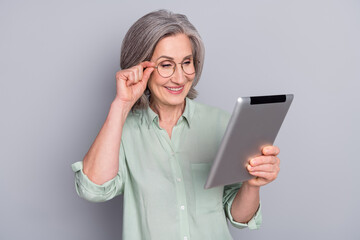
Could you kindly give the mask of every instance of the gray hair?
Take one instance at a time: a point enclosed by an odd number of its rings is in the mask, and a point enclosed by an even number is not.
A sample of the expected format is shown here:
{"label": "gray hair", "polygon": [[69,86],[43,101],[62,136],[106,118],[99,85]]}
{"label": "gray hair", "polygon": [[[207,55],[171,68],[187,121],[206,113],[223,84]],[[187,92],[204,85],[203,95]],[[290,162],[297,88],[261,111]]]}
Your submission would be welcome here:
{"label": "gray hair", "polygon": [[[150,61],[156,46],[159,41],[164,38],[169,36],[173,36],[177,34],[184,34],[188,36],[191,42],[195,68],[196,73],[190,90],[187,96],[188,98],[193,99],[197,97],[197,92],[194,88],[197,84],[200,78],[203,66],[204,60],[205,49],[201,38],[195,27],[191,24],[185,15],[180,14],[176,14],[166,10],[158,10],[147,14],[136,21],[129,29],[122,43],[121,51],[120,66],[123,70],[134,66],[144,61]],[[145,108],[149,106],[150,90],[147,88],[144,93],[134,105],[132,109]]]}

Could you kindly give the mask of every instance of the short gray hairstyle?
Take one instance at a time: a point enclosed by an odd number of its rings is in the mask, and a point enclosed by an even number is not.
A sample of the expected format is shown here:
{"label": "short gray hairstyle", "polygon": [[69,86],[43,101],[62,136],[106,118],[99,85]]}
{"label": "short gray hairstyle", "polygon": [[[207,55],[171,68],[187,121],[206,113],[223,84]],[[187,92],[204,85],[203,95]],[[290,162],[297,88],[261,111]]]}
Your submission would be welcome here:
{"label": "short gray hairstyle", "polygon": [[[164,38],[169,36],[173,36],[177,34],[184,34],[188,36],[192,45],[192,54],[194,59],[195,71],[196,71],[192,86],[187,96],[191,99],[196,98],[197,92],[194,88],[197,84],[200,78],[204,61],[205,49],[201,38],[195,27],[191,24],[185,15],[173,13],[167,10],[158,10],[147,14],[136,21],[129,29],[122,43],[121,52],[120,65],[121,69],[126,69],[134,66],[144,61],[150,61],[156,46],[159,41]],[[139,108],[145,108],[149,106],[150,90],[147,88],[144,93],[134,105],[132,110]]]}

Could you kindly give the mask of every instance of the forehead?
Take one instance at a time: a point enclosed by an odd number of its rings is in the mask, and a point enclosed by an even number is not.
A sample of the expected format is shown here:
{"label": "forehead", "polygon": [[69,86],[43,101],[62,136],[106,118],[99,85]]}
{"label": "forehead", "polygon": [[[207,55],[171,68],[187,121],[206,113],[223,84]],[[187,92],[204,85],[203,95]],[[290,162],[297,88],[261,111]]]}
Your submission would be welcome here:
{"label": "forehead", "polygon": [[166,37],[160,40],[156,46],[153,55],[152,60],[156,60],[157,59],[161,56],[167,56],[179,60],[183,59],[184,57],[192,54],[192,45],[190,40],[189,37],[183,34],[177,34],[177,35]]}

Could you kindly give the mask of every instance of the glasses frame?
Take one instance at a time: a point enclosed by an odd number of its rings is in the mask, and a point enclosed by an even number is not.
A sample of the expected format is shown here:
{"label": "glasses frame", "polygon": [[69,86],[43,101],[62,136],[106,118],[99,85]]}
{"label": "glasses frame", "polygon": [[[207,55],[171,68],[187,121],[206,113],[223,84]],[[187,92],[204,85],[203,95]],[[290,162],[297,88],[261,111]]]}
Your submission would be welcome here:
{"label": "glasses frame", "polygon": [[[155,68],[156,68],[159,75],[164,78],[168,78],[172,76],[173,76],[174,72],[175,74],[177,64],[180,64],[181,66],[181,68],[184,74],[189,75],[195,74],[196,73],[195,64],[196,63],[200,63],[200,61],[195,59],[190,58],[193,60],[194,67],[194,71],[193,73],[189,73],[185,72],[184,67],[183,69],[183,65],[186,60],[184,60],[184,61],[180,63],[176,63],[176,62],[170,59],[163,60],[158,63]],[[159,68],[158,66],[163,62],[165,61],[169,61],[173,63],[174,63],[173,71],[171,75],[167,76],[162,76],[164,75],[160,74]]]}

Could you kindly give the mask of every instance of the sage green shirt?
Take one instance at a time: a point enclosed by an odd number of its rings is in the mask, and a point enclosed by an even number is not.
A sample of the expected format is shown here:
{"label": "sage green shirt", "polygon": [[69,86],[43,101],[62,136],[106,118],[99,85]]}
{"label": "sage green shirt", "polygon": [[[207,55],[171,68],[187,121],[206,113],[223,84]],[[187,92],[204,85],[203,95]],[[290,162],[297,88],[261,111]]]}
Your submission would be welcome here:
{"label": "sage green shirt", "polygon": [[233,219],[230,212],[232,201],[242,183],[205,190],[204,185],[212,163],[225,130],[229,119],[229,114],[219,109],[207,106],[193,101],[187,98],[184,112],[173,129],[171,140],[166,131],[159,126],[159,117],[149,108],[142,110],[138,110],[129,114],[123,129],[119,160],[119,171],[116,177],[100,186],[91,182],[82,170],[82,162],[76,162],[71,166],[75,174],[75,182],[76,190],[79,196],[93,202],[100,202],[108,200],[120,194],[124,195],[123,240],[212,240],[225,240],[232,239],[228,229],[227,219],[237,228],[249,227],[251,229],[257,229],[261,222],[260,208],[247,224],[236,223]]}

